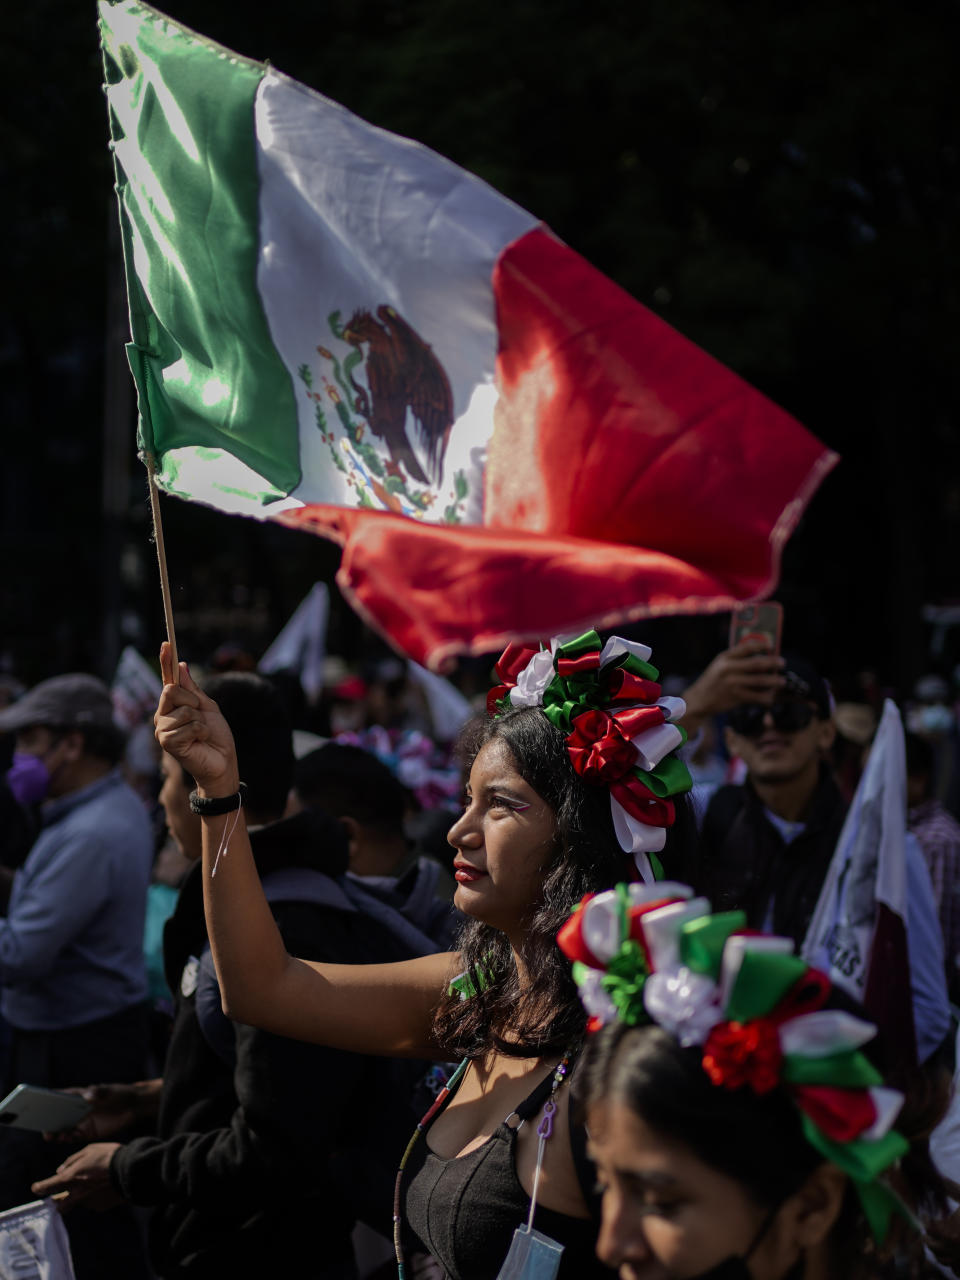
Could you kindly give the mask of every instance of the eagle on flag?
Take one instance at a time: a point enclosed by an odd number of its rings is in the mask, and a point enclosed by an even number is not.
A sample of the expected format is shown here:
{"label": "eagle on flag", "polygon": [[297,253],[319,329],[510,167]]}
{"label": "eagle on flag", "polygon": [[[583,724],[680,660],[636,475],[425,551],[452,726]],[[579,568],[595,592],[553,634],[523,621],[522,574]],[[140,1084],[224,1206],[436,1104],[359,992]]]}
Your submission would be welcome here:
{"label": "eagle on flag", "polygon": [[[394,463],[402,462],[410,478],[426,485],[428,480],[412,446],[421,442],[433,483],[440,484],[444,457],[454,419],[453,396],[448,377],[432,349],[391,306],[382,305],[377,308],[377,319],[367,310],[357,310],[343,330],[343,339],[359,349],[364,342],[370,347],[364,364],[369,391],[357,384],[351,371],[350,380],[355,393],[358,412],[366,418],[372,432],[385,441]],[[408,408],[419,431],[417,441],[411,441],[407,433],[407,412]]]}

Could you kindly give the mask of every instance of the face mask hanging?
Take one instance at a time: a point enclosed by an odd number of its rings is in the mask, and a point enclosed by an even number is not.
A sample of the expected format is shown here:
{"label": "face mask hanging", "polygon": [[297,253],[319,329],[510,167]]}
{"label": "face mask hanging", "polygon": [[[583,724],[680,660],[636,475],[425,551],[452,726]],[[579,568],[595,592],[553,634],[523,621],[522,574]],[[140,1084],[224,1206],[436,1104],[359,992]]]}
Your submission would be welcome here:
{"label": "face mask hanging", "polygon": [[559,1267],[564,1247],[549,1237],[525,1224],[516,1229],[506,1258],[496,1280],[555,1280]]}
{"label": "face mask hanging", "polygon": [[546,1141],[551,1137],[556,1109],[554,1094],[566,1075],[569,1060],[565,1057],[555,1072],[551,1095],[544,1104],[543,1113],[538,1129],[538,1152],[527,1222],[516,1229],[508,1252],[496,1280],[555,1280],[564,1249],[563,1245],[533,1228],[533,1224]]}

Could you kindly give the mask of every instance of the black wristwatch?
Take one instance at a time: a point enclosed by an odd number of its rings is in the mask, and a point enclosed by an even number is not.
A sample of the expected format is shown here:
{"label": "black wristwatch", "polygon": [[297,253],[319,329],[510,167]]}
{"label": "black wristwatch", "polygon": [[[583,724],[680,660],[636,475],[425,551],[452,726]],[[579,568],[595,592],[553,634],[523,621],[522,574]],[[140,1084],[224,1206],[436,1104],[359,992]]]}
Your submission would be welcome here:
{"label": "black wristwatch", "polygon": [[247,789],[246,784],[240,781],[238,791],[231,795],[223,797],[201,797],[196,790],[191,791],[188,798],[190,810],[197,815],[210,817],[221,815],[236,811],[242,807],[246,799]]}

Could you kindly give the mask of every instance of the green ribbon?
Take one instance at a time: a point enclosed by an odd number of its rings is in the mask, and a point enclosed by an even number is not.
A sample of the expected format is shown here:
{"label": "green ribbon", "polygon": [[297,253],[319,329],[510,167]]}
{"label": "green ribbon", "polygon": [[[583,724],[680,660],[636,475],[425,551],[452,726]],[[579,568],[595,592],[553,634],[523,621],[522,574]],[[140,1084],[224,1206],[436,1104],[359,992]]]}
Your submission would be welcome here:
{"label": "green ribbon", "polygon": [[696,972],[710,976],[716,982],[720,977],[723,949],[728,938],[732,933],[746,926],[746,914],[740,910],[697,918],[684,924],[681,928],[679,938],[679,950],[682,964]]}
{"label": "green ribbon", "polygon": [[582,680],[564,679],[556,675],[543,692],[542,701],[542,711],[556,728],[566,735],[571,731],[573,718],[585,710],[597,709],[598,703],[596,681],[585,682]]}
{"label": "green ribbon", "polygon": [[845,1050],[834,1054],[816,1057],[793,1054],[785,1055],[781,1070],[781,1077],[785,1082],[795,1085],[827,1085],[839,1088],[869,1088],[883,1085],[883,1077],[864,1055],[856,1050]]}
{"label": "green ribbon", "polygon": [[854,1185],[865,1216],[874,1238],[878,1243],[882,1243],[886,1236],[890,1220],[894,1213],[898,1213],[907,1223],[913,1232],[922,1233],[922,1226],[906,1205],[889,1186],[881,1182],[861,1182],[854,1179]]}
{"label": "green ribbon", "polygon": [[825,1157],[857,1181],[871,1182],[884,1170],[907,1153],[909,1142],[896,1130],[890,1130],[881,1138],[874,1140],[857,1138],[841,1143],[827,1137],[807,1114],[801,1110],[800,1115],[806,1137]]}
{"label": "green ribbon", "polygon": [[[690,791],[692,784],[692,779],[684,762],[677,755],[669,754],[652,771],[637,770],[637,777],[659,798],[665,798]],[[681,733],[686,737],[682,728]]]}
{"label": "green ribbon", "polygon": [[608,963],[606,971],[601,980],[601,986],[608,994],[617,1011],[618,1019],[626,1025],[633,1026],[650,1021],[643,1002],[643,990],[648,974],[644,952],[640,944],[633,939],[627,939]]}
{"label": "green ribbon", "polygon": [[453,979],[448,986],[448,995],[457,994],[462,1001],[471,998],[491,985],[494,980],[494,974],[492,969],[481,962],[473,972],[467,970]]}
{"label": "green ribbon", "polygon": [[653,665],[639,658],[630,652],[626,652],[613,662],[604,667],[604,671],[610,671],[618,669],[623,669],[642,678],[655,682],[659,681],[660,672]]}
{"label": "green ribbon", "polygon": [[875,1141],[856,1139],[841,1144],[825,1136],[808,1115],[801,1111],[801,1120],[806,1138],[826,1159],[848,1174],[853,1182],[872,1233],[876,1241],[881,1244],[886,1235],[893,1212],[901,1214],[912,1227],[918,1228],[917,1222],[907,1207],[888,1186],[876,1180],[879,1174],[905,1155],[909,1149],[909,1142],[894,1129]]}
{"label": "green ribbon", "polygon": [[744,952],[742,964],[727,1002],[725,1013],[729,1020],[742,1023],[767,1015],[806,973],[808,966],[800,957],[788,954],[749,949]]}
{"label": "green ribbon", "polygon": [[589,630],[559,646],[556,652],[556,657],[575,658],[593,650],[601,650],[603,646],[599,634],[594,630]]}
{"label": "green ribbon", "polygon": [[562,701],[548,700],[550,689],[544,691],[541,711],[555,727],[566,736],[570,731],[569,714],[566,712]]}

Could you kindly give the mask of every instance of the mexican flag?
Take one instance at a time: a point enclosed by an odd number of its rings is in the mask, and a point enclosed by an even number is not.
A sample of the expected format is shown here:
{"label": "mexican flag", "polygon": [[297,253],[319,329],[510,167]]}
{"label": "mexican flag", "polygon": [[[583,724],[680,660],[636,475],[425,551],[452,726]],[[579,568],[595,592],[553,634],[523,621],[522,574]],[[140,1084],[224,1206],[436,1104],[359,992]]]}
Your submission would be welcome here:
{"label": "mexican flag", "polygon": [[916,1069],[917,1051],[907,936],[906,807],[906,763],[902,721],[896,704],[888,698],[865,766],[842,829],[801,951],[805,960],[827,973],[831,981],[859,1001],[877,1024],[889,1067],[905,1074]]}
{"label": "mexican flag", "polygon": [[624,293],[529,214],[470,174],[416,143],[387,133],[270,67],[233,54],[134,0],[98,5],[127,272],[132,340],[127,350],[139,397],[141,455],[152,457],[163,490],[226,511],[275,520],[336,539],[344,549],[338,583],[358,610],[409,655],[436,668],[455,652],[489,652],[513,640],[657,614],[719,610],[773,589],[781,549],[815,488],[837,459],[799,424]]}

